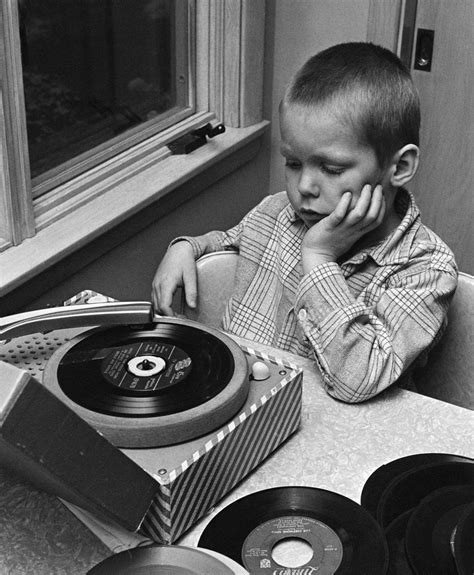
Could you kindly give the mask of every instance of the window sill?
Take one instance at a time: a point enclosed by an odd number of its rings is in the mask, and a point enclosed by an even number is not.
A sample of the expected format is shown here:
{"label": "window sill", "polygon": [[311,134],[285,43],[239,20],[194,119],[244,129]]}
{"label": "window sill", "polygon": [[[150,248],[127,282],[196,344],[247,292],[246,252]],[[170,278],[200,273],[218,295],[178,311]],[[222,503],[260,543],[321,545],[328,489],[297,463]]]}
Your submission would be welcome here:
{"label": "window sill", "polygon": [[262,135],[269,123],[265,121],[246,128],[228,128],[224,134],[212,139],[204,146],[187,155],[171,155],[124,180],[56,222],[42,229],[32,238],[26,240],[20,245],[10,248],[1,254],[0,296],[6,295],[92,241],[153,203],[169,194],[189,180],[213,166],[218,162],[256,140]]}

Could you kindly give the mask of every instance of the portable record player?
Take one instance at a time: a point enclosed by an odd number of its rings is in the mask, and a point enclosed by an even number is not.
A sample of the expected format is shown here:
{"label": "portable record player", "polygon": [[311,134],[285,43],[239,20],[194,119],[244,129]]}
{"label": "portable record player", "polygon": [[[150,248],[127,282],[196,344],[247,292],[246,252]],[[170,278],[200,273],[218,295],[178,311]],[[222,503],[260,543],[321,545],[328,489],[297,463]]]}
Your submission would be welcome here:
{"label": "portable record player", "polygon": [[83,303],[94,299],[88,291],[70,301],[75,304],[3,318],[0,323],[0,339],[8,340],[0,345],[0,462],[45,489],[105,521],[145,535],[160,543],[172,543],[298,428],[300,420],[302,371],[295,365],[239,345],[220,331],[183,319],[154,317],[149,302]]}

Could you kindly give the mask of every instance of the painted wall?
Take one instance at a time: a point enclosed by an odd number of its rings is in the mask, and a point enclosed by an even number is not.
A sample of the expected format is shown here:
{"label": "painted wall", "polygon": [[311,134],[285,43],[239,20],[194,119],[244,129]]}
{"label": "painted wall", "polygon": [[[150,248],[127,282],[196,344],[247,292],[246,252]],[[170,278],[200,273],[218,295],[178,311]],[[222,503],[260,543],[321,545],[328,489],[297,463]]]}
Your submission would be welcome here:
{"label": "painted wall", "polygon": [[273,73],[272,78],[271,111],[272,129],[271,140],[270,181],[270,192],[275,193],[284,189],[284,176],[283,163],[280,153],[278,106],[286,86],[295,72],[309,57],[331,45],[348,41],[365,41],[367,37],[367,29],[369,6],[369,0],[276,0],[275,5],[274,24]]}

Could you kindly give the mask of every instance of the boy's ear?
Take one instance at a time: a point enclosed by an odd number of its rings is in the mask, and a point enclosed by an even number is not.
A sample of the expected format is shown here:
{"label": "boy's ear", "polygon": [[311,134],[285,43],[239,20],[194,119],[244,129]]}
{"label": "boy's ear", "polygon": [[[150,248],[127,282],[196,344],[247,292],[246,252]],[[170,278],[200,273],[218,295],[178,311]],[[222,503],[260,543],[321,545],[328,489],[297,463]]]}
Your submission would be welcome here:
{"label": "boy's ear", "polygon": [[414,176],[418,168],[419,160],[419,147],[413,144],[408,144],[398,150],[393,159],[390,177],[390,183],[395,187],[401,187],[407,184]]}

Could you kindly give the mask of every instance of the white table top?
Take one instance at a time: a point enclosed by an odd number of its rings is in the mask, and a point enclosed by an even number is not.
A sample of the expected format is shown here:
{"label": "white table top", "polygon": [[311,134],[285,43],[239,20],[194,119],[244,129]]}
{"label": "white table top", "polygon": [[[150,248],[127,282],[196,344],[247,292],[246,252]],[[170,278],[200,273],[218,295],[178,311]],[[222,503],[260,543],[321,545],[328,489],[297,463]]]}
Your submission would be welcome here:
{"label": "white table top", "polygon": [[445,453],[474,457],[474,412],[409,391],[393,387],[371,401],[359,404],[346,404],[333,399],[322,388],[320,375],[313,361],[259,345],[253,344],[254,348],[266,351],[281,358],[286,358],[304,369],[301,427],[294,435],[220,502],[218,506],[175,543],[196,546],[201,532],[212,517],[220,510],[236,499],[260,490],[282,486],[310,486],[337,492],[359,503],[365,481],[380,466],[401,457],[418,453]]}

